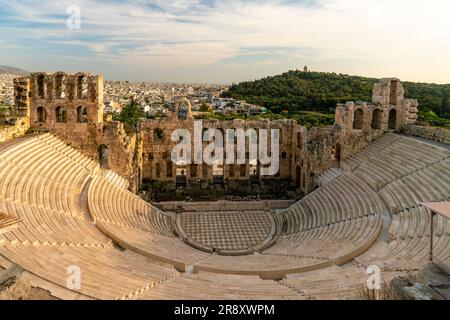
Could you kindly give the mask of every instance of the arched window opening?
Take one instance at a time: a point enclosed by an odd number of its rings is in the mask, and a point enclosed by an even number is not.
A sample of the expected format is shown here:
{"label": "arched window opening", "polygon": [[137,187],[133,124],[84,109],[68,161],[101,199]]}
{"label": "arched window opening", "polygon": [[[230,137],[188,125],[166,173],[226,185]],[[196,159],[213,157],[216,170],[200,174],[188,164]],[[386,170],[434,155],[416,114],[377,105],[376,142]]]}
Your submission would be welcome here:
{"label": "arched window opening", "polygon": [[87,108],[83,106],[79,106],[77,109],[77,122],[80,123],[87,123],[88,121]]}
{"label": "arched window opening", "polygon": [[60,74],[58,75],[57,75],[55,80],[56,86],[55,90],[57,99],[65,99],[66,95],[66,78],[64,75]]}
{"label": "arched window opening", "polygon": [[169,162],[166,166],[166,177],[168,178],[172,178],[173,176],[173,166],[171,162]]}
{"label": "arched window opening", "polygon": [[37,122],[41,123],[45,123],[46,121],[47,116],[46,111],[44,107],[38,107],[37,110]]}
{"label": "arched window opening", "polygon": [[397,111],[394,109],[392,109],[389,114],[388,126],[389,130],[396,130],[397,128]]}
{"label": "arched window opening", "polygon": [[353,128],[356,130],[362,130],[363,128],[363,123],[364,117],[363,110],[361,109],[356,109],[354,115],[354,119]]}
{"label": "arched window opening", "polygon": [[245,166],[244,164],[240,166],[240,175],[241,177],[245,177],[246,175],[246,164]]}
{"label": "arched window opening", "polygon": [[56,108],[55,111],[56,122],[61,123],[66,123],[67,121],[67,112],[65,108],[60,106]]}
{"label": "arched window opening", "polygon": [[204,178],[208,178],[208,173],[209,169],[208,171],[208,166],[204,164],[202,167],[202,175]]}
{"label": "arched window opening", "polygon": [[250,180],[251,183],[258,183],[260,179],[259,173],[258,162],[256,159],[251,159],[249,162]]}
{"label": "arched window opening", "polygon": [[176,185],[179,186],[186,186],[187,184],[187,165],[181,165],[176,167]]}
{"label": "arched window opening", "polygon": [[296,168],[295,179],[295,185],[296,189],[299,189],[301,185],[301,169],[298,165]]}
{"label": "arched window opening", "polygon": [[43,75],[39,75],[37,79],[38,99],[39,98],[45,98],[45,76]]}
{"label": "arched window opening", "polygon": [[341,148],[340,144],[336,144],[333,149],[332,152],[332,159],[338,161],[340,161],[341,157]]}
{"label": "arched window opening", "polygon": [[103,144],[101,145],[100,145],[98,149],[99,161],[101,168],[108,169],[109,167],[109,147]]}
{"label": "arched window opening", "polygon": [[185,120],[187,119],[188,111],[188,106],[183,102],[181,103],[180,104],[178,110],[178,118],[181,120]]}
{"label": "arched window opening", "polygon": [[155,166],[155,175],[158,180],[161,176],[161,166],[158,162]]}
{"label": "arched window opening", "polygon": [[190,169],[190,176],[191,178],[195,178],[197,177],[198,165],[194,164],[191,164]]}
{"label": "arched window opening", "polygon": [[88,84],[87,77],[83,75],[79,75],[77,79],[77,98],[80,99],[86,99],[88,94]]}
{"label": "arched window opening", "polygon": [[373,112],[372,120],[372,124],[371,125],[372,129],[376,130],[380,130],[381,129],[382,119],[382,111],[379,109],[375,109]]}
{"label": "arched window opening", "polygon": [[154,139],[154,143],[163,143],[164,141],[164,133],[162,129],[159,128],[155,128],[153,133]]}
{"label": "arched window opening", "polygon": [[224,180],[224,169],[223,162],[221,161],[217,161],[213,163],[213,183],[216,184],[223,184]]}
{"label": "arched window opening", "polygon": [[231,165],[228,166],[229,173],[229,177],[232,178],[236,177],[235,176],[235,166],[231,164]]}

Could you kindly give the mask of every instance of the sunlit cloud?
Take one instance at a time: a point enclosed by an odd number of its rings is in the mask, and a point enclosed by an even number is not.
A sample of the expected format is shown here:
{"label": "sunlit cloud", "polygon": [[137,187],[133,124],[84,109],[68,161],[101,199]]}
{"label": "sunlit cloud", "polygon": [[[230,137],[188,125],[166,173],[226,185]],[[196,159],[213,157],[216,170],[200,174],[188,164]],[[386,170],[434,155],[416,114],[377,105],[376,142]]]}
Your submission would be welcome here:
{"label": "sunlit cloud", "polygon": [[[12,1],[0,0],[0,45],[5,49],[0,55],[2,61],[33,70],[45,67],[51,69],[78,68],[69,58],[74,56],[79,57],[79,69],[94,66],[95,71],[105,73],[106,77],[151,80],[166,80],[170,76],[176,81],[213,81],[228,82],[250,79],[308,65],[315,70],[341,72],[372,76],[397,76],[408,80],[450,82],[450,65],[447,58],[450,54],[450,21],[447,17],[450,7],[448,0],[430,0],[426,2],[419,0],[324,0],[320,1],[268,0],[220,0],[86,1]],[[66,26],[67,15],[66,10],[71,4],[81,8],[82,30],[68,30]]]}

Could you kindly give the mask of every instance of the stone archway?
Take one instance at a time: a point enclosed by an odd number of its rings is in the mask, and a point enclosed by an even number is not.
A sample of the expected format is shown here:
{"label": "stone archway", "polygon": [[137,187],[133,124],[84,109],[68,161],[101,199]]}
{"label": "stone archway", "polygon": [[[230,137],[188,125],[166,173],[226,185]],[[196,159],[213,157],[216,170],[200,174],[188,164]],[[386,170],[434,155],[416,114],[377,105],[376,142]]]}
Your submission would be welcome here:
{"label": "stone archway", "polygon": [[86,123],[88,122],[88,118],[87,109],[85,106],[79,106],[77,109],[77,122],[80,123]]}
{"label": "stone archway", "polygon": [[42,75],[42,74],[37,77],[37,94],[38,98],[42,99],[45,98],[46,93],[45,83],[45,75]]}
{"label": "stone archway", "polygon": [[381,109],[375,109],[372,114],[372,121],[371,128],[374,130],[381,130],[382,120],[383,117],[383,113]]}
{"label": "stone archway", "polygon": [[98,151],[99,161],[101,168],[105,169],[109,169],[109,149],[107,145],[103,144],[98,147]]}
{"label": "stone archway", "polygon": [[332,152],[333,160],[340,162],[341,158],[341,146],[338,142],[333,148]]}
{"label": "stone archway", "polygon": [[224,166],[223,161],[215,161],[213,164],[213,183],[216,184],[223,184],[224,182]]}
{"label": "stone archway", "polygon": [[76,89],[77,95],[75,96],[79,99],[86,99],[88,95],[88,80],[86,75],[84,74],[78,74],[76,77]]}
{"label": "stone archway", "polygon": [[67,112],[65,108],[61,106],[58,106],[55,110],[55,116],[56,122],[61,123],[66,123],[67,121]]}
{"label": "stone archway", "polygon": [[[186,98],[182,98],[184,99],[178,100],[175,104],[175,113],[176,117],[180,120],[185,120],[189,118],[192,118],[192,108],[190,100]],[[184,108],[181,107],[184,106]]]}
{"label": "stone archway", "polygon": [[64,73],[58,73],[55,78],[55,98],[58,99],[65,99],[66,95],[66,81],[67,81],[66,77]]}
{"label": "stone archway", "polygon": [[300,166],[297,166],[295,172],[295,187],[296,189],[300,189],[301,185],[301,170]]}
{"label": "stone archway", "polygon": [[358,130],[362,130],[363,128],[364,118],[364,114],[362,109],[359,108],[355,110],[354,115],[353,129]]}
{"label": "stone archway", "polygon": [[396,130],[397,128],[397,111],[395,109],[391,109],[389,113],[388,126],[389,130]]}
{"label": "stone archway", "polygon": [[37,110],[37,122],[41,123],[45,123],[47,118],[47,116],[46,109],[43,107],[38,107]]}
{"label": "stone archway", "polygon": [[180,163],[180,164],[176,166],[176,186],[179,187],[186,187],[187,183],[187,164],[185,163]]}

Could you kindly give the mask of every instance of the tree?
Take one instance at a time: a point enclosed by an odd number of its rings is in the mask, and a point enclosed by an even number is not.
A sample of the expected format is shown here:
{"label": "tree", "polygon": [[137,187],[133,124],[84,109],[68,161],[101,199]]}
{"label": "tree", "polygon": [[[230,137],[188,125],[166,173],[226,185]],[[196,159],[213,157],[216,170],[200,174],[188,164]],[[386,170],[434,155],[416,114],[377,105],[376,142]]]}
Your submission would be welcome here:
{"label": "tree", "polygon": [[[314,72],[289,71],[283,74],[252,81],[243,82],[239,84],[233,84],[228,91],[223,92],[223,97],[232,98],[265,107],[276,114],[282,110],[288,110],[291,115],[305,111],[314,111],[327,114],[334,113],[337,104],[349,101],[372,101],[372,86],[379,81],[378,79],[353,76],[342,74]],[[450,84],[438,84],[403,82],[405,90],[405,97],[418,100],[422,113],[432,109],[439,117],[450,118],[449,98],[450,94]],[[311,123],[320,118],[313,118],[306,122]],[[437,126],[441,121],[435,118],[434,122]],[[326,124],[330,123],[328,119],[322,119]]]}
{"label": "tree", "polygon": [[449,100],[448,94],[445,92],[443,97],[441,105],[440,114],[441,117],[446,113],[450,111]]}
{"label": "tree", "polygon": [[211,110],[211,106],[205,102],[203,102],[200,107],[200,111],[203,112],[210,112]]}
{"label": "tree", "polygon": [[140,119],[144,117],[144,113],[142,111],[140,107],[136,102],[132,100],[129,104],[122,109],[121,113],[117,114],[119,115],[114,116],[114,120],[118,121],[123,122],[126,126],[127,131],[133,133],[137,132],[138,122],[139,124]]}

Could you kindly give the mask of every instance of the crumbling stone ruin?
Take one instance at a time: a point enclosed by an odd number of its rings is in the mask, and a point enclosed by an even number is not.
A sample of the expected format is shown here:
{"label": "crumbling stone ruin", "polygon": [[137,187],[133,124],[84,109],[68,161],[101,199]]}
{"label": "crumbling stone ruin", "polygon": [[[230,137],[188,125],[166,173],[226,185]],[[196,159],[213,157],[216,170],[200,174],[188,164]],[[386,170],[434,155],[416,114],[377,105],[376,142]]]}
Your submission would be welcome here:
{"label": "crumbling stone ruin", "polygon": [[34,73],[29,77],[20,78],[15,81],[16,93],[16,103],[22,115],[29,116],[31,129],[38,132],[51,132],[86,155],[115,171],[130,181],[131,189],[138,190],[143,182],[154,181],[169,187],[183,186],[187,189],[198,190],[213,185],[221,186],[226,190],[252,190],[252,184],[269,193],[281,189],[298,189],[307,194],[315,189],[317,177],[331,167],[336,167],[339,163],[364,147],[388,130],[398,130],[417,121],[418,101],[404,98],[404,90],[399,79],[384,79],[374,86],[372,103],[362,102],[349,102],[336,106],[336,124],[330,128],[314,128],[309,130],[292,120],[266,121],[245,121],[239,120],[222,122],[209,120],[203,122],[203,130],[214,128],[225,133],[227,129],[270,129],[280,129],[280,171],[274,176],[259,176],[259,165],[247,157],[245,165],[200,165],[194,164],[178,166],[172,163],[171,152],[177,142],[171,141],[171,134],[178,129],[185,129],[194,134],[194,119],[189,101],[185,99],[177,102],[175,112],[168,118],[141,121],[137,134],[127,135],[122,124],[114,121],[105,121],[103,113],[103,76],[86,73],[72,74],[60,72],[56,73]]}
{"label": "crumbling stone ruin", "polygon": [[[118,173],[131,181],[137,181],[135,174],[136,167],[133,163],[134,153],[137,147],[137,136],[127,136],[122,123],[104,120],[103,107],[103,93],[104,81],[103,76],[89,73],[82,73],[72,74],[59,72],[54,74],[46,73],[34,73],[29,77],[20,78],[16,80],[16,91],[21,93],[16,96],[16,105],[29,107],[30,127],[35,132],[51,132],[55,134],[69,145],[78,149],[84,154],[100,162],[105,167],[113,169]],[[136,190],[137,185],[131,187]]]}
{"label": "crumbling stone ruin", "polygon": [[[392,290],[408,299],[447,297],[448,277],[428,272],[408,277],[433,262],[437,266],[449,266],[450,260],[449,213],[450,145],[400,134],[395,131],[422,133],[417,125],[412,124],[416,118],[417,102],[405,99],[398,79],[383,80],[375,87],[373,103],[349,103],[337,106],[335,126],[307,129],[291,121],[237,121],[223,122],[205,121],[200,129],[254,129],[277,128],[281,130],[281,172],[273,177],[255,177],[250,160],[240,167],[193,167],[179,163],[180,169],[169,162],[167,154],[175,143],[169,137],[174,129],[196,130],[188,102],[180,100],[173,115],[167,119],[142,121],[136,133],[127,134],[120,123],[102,118],[101,77],[86,74],[86,84],[76,75],[66,75],[66,81],[59,81],[54,74],[33,74],[29,79],[30,92],[21,96],[29,106],[30,131],[47,133],[23,136],[0,145],[0,268],[7,270],[14,264],[24,269],[32,285],[59,299],[349,299],[357,297],[359,288],[377,291],[393,282]],[[187,189],[218,183],[231,189],[242,189],[257,179],[261,188],[288,185],[301,189],[308,195],[297,201],[273,200],[237,202],[233,201],[195,202],[152,204],[134,193],[147,178],[171,185],[184,184]],[[14,298],[27,296],[15,290],[16,277],[0,271],[1,294]],[[446,141],[446,133],[441,132],[433,139]]]}

